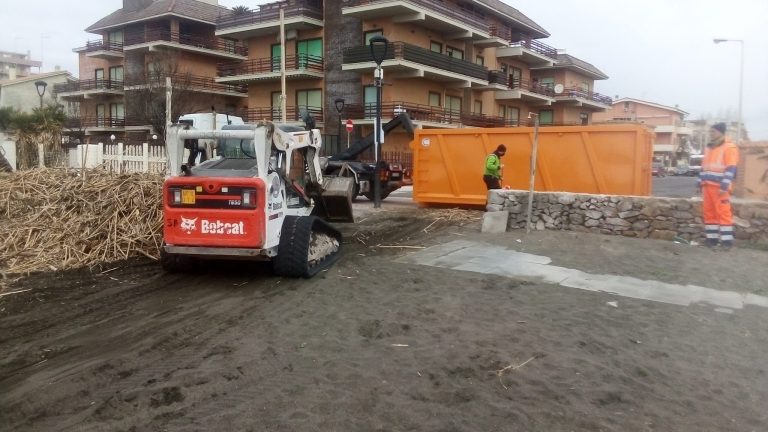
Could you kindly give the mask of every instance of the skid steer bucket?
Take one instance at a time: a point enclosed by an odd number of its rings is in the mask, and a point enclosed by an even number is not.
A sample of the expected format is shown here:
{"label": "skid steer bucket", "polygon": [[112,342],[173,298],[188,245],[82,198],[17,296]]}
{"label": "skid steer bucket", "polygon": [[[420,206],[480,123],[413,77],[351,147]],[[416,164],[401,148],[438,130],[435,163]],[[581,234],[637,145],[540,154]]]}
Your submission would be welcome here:
{"label": "skid steer bucket", "polygon": [[323,186],[324,190],[317,201],[312,213],[314,215],[329,221],[338,222],[354,222],[352,203],[352,195],[354,187],[354,178],[348,177],[325,177],[323,180]]}

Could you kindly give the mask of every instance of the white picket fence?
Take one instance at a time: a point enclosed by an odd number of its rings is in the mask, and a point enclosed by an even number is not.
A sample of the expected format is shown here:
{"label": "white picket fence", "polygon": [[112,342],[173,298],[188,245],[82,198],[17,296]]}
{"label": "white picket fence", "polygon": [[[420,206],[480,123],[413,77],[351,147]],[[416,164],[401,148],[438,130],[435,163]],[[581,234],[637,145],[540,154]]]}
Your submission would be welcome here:
{"label": "white picket fence", "polygon": [[93,168],[100,167],[117,174],[130,173],[146,173],[167,174],[167,156],[164,146],[149,146],[148,142],[140,145],[126,145],[122,143],[105,145],[100,143],[88,145],[79,145],[70,151],[69,164],[70,168]]}

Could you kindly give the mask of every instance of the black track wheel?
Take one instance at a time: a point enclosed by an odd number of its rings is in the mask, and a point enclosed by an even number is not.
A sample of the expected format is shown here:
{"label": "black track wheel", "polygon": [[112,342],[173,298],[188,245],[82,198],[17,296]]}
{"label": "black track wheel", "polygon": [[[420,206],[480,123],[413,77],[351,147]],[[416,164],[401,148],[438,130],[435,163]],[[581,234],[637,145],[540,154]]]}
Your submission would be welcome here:
{"label": "black track wheel", "polygon": [[321,219],[314,216],[286,216],[282,226],[280,242],[278,246],[278,254],[273,260],[273,270],[278,276],[310,278],[321,270],[330,266],[339,258],[339,250],[329,255],[315,263],[309,263],[309,249],[314,233],[324,233],[336,239],[341,243],[341,234]]}

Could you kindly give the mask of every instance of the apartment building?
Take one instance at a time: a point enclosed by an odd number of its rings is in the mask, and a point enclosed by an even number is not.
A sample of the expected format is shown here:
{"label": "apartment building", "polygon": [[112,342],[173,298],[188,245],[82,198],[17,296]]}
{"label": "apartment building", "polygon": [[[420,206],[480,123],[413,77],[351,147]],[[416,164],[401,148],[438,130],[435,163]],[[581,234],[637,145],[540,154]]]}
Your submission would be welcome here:
{"label": "apartment building", "polygon": [[26,54],[20,53],[0,51],[0,81],[9,80],[13,80],[27,77],[33,74],[32,68],[38,68],[38,74],[42,64],[40,61],[32,60],[29,51]]}
{"label": "apartment building", "polygon": [[[99,37],[76,50],[80,59],[80,82],[56,89],[60,97],[80,101],[78,124],[88,139],[97,140],[111,134],[145,136],[158,128],[155,112],[164,100],[164,77],[173,76],[175,93],[186,95],[174,100],[174,118],[182,112],[209,110],[212,105],[219,111],[235,112],[249,121],[281,118],[281,62],[285,62],[287,119],[295,122],[304,108],[312,113],[325,135],[338,135],[340,120],[350,119],[357,125],[355,135],[371,132],[375,108],[374,67],[367,41],[380,34],[390,41],[384,62],[383,117],[385,121],[404,111],[422,128],[517,126],[529,124],[528,113],[538,114],[541,124],[590,124],[594,112],[610,109],[611,99],[594,92],[594,82],[608,77],[591,64],[542,43],[549,33],[518,10],[498,0],[288,0],[259,6],[256,10],[222,8],[213,0],[124,0],[123,8],[91,25],[87,30]],[[408,140],[404,133],[393,133],[386,137],[386,150],[408,151]],[[285,53],[280,52],[280,9],[284,13]],[[342,112],[338,112],[337,99],[344,99]]]}
{"label": "apartment building", "polygon": [[119,141],[146,141],[163,127],[165,120],[165,102],[166,78],[171,78],[173,90],[173,119],[184,113],[210,111],[212,107],[219,111],[236,111],[246,107],[248,95],[245,85],[216,83],[217,62],[247,60],[247,49],[241,42],[214,36],[216,20],[233,13],[229,9],[218,6],[216,1],[180,0],[123,0],[123,7],[88,27],[86,31],[98,36],[83,46],[74,49],[79,59],[79,81],[55,86],[54,90],[59,98],[79,103],[79,113],[68,125],[71,134],[80,134],[85,142],[104,141],[114,134]]}
{"label": "apartment building", "polygon": [[[384,71],[382,114],[384,122],[402,112],[408,112],[418,127],[429,128],[516,126],[529,124],[528,113],[538,114],[542,124],[589,124],[593,113],[609,109],[612,99],[594,92],[594,82],[608,77],[590,64],[540,42],[550,34],[515,8],[496,0],[290,0],[265,5],[255,10],[223,17],[217,21],[216,36],[242,40],[249,52],[249,60],[219,64],[217,82],[248,85],[248,109],[245,113],[246,119],[280,118],[281,75],[280,71],[281,55],[279,11],[283,8],[286,37],[285,52],[287,91],[287,117],[296,119],[301,108],[313,112],[326,134],[338,134],[340,121],[350,119],[359,127],[356,133],[365,134],[371,131],[375,110],[376,90],[373,86],[373,63],[368,42],[379,34],[390,41],[382,66]],[[408,140],[404,133],[391,133],[385,140],[387,150],[408,151]],[[337,112],[336,99],[344,99],[343,112]]]}
{"label": "apartment building", "polygon": [[672,107],[647,101],[625,97],[614,101],[609,111],[595,115],[595,121],[614,121],[637,122],[653,127],[655,132],[654,147],[654,159],[668,167],[676,165],[676,160],[687,158],[693,149],[692,140],[693,129],[686,123],[685,117],[689,114],[676,106]]}

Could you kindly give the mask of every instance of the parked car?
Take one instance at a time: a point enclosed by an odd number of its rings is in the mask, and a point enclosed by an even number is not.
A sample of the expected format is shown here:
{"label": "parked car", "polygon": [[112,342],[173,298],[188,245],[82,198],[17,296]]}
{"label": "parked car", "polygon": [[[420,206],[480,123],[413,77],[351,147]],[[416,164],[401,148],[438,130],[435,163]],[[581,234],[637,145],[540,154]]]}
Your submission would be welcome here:
{"label": "parked car", "polygon": [[674,168],[672,174],[676,176],[686,176],[691,174],[689,174],[690,170],[689,166],[682,165],[678,165],[678,166]]}
{"label": "parked car", "polygon": [[662,177],[666,176],[666,168],[660,163],[653,163],[652,166],[652,176],[658,177]]}

